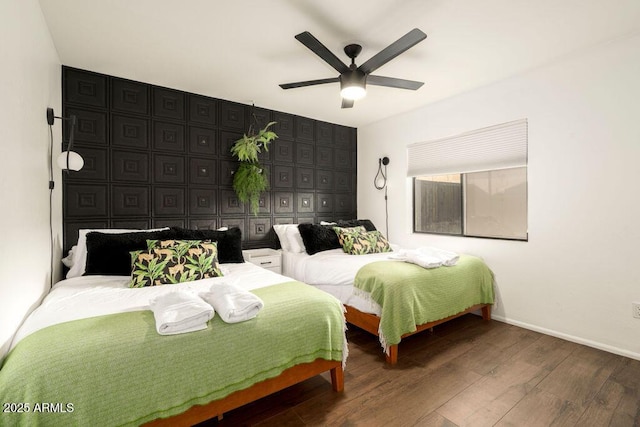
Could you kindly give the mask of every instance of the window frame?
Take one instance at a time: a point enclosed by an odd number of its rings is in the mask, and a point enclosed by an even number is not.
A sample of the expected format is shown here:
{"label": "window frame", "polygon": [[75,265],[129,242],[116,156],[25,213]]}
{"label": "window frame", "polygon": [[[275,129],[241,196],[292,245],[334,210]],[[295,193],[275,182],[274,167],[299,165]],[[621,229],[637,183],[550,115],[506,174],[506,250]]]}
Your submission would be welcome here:
{"label": "window frame", "polygon": [[[466,179],[465,175],[473,172],[468,173],[448,174],[451,175],[460,175],[461,191],[460,204],[461,202],[461,233],[449,233],[430,231],[421,231],[417,230],[417,224],[416,211],[417,207],[416,194],[416,182],[420,176],[426,176],[428,175],[412,176],[412,232],[415,234],[421,234],[473,238],[508,241],[529,242],[528,217],[527,220],[527,230],[525,238],[509,237],[486,236],[466,234]],[[527,213],[528,211],[528,166],[523,166],[526,170],[527,182],[526,180],[527,194]]]}

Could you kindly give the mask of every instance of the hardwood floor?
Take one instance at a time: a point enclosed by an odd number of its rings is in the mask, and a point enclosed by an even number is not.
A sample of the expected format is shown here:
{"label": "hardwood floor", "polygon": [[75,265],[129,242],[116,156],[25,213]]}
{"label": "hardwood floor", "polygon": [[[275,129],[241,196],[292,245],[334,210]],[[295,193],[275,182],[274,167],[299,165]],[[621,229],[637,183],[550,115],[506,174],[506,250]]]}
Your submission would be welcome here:
{"label": "hardwood floor", "polygon": [[432,334],[428,332],[407,338],[400,345],[398,366],[391,368],[386,366],[377,338],[353,326],[348,331],[350,353],[345,374],[345,393],[332,393],[328,375],[319,376],[226,414],[221,421],[210,421],[201,425],[222,426],[254,425],[259,426],[468,426],[640,426],[640,362],[495,321],[483,322],[481,318],[470,314],[435,328]]}

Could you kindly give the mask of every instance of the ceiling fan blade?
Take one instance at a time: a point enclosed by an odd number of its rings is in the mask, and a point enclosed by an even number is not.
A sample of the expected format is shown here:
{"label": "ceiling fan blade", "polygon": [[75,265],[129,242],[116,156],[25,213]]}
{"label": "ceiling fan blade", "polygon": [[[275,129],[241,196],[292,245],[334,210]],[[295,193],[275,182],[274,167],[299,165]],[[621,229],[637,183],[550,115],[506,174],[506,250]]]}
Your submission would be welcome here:
{"label": "ceiling fan blade", "polygon": [[343,98],[342,101],[341,108],[352,108],[354,105],[354,100],[350,100]]}
{"label": "ceiling fan blade", "polygon": [[315,80],[298,82],[283,84],[278,85],[283,89],[287,89],[303,87],[308,86],[324,84],[329,83],[339,82],[339,76],[334,78],[321,79]]}
{"label": "ceiling fan blade", "polygon": [[367,74],[372,72],[393,59],[426,38],[428,36],[419,29],[415,28],[387,47],[358,67],[357,68]]}
{"label": "ceiling fan blade", "polygon": [[373,75],[369,75],[367,78],[367,85],[373,85],[389,87],[405,89],[412,90],[417,90],[425,83],[421,82],[396,78]]}
{"label": "ceiling fan blade", "polygon": [[295,38],[316,54],[340,73],[345,72],[350,68],[346,65],[310,33],[306,31],[295,36]]}

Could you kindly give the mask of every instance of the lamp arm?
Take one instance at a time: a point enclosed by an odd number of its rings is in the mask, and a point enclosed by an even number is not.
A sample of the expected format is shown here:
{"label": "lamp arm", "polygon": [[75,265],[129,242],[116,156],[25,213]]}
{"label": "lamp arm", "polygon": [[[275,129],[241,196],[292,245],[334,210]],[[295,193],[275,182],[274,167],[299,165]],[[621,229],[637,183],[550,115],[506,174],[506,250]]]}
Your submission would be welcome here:
{"label": "lamp arm", "polygon": [[67,149],[62,153],[66,153],[65,158],[66,162],[66,166],[65,170],[68,172],[71,168],[70,167],[70,159],[74,141],[75,130],[77,123],[77,115],[70,115],[69,117],[55,116],[53,108],[47,108],[46,114],[47,122],[50,127],[54,125],[54,119],[58,119],[71,122],[71,127],[69,136]]}
{"label": "lamp arm", "polygon": [[77,118],[75,115],[71,115],[69,119],[71,122],[71,128],[69,138],[69,144],[67,148],[67,152],[66,159],[67,170],[70,170],[70,154],[72,150],[73,146],[75,129],[77,120]]}

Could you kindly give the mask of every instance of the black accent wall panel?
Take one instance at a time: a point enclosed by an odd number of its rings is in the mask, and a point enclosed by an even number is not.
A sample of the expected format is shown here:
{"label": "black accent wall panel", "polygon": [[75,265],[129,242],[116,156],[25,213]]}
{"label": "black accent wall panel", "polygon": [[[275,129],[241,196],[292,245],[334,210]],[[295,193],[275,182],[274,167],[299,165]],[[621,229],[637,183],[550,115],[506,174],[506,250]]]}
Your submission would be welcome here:
{"label": "black accent wall panel", "polygon": [[294,192],[275,192],[273,199],[274,205],[274,209],[275,213],[282,214],[294,214]]}
{"label": "black accent wall panel", "polygon": [[195,188],[189,188],[189,215],[195,216],[216,217],[218,213],[217,208],[217,190],[211,187]]}
{"label": "black accent wall panel", "polygon": [[244,135],[241,133],[225,131],[221,131],[220,136],[221,141],[219,146],[220,150],[219,152],[221,157],[225,157],[227,158],[234,159],[234,158],[230,151],[235,142]]}
{"label": "black accent wall panel", "polygon": [[189,117],[191,122],[203,124],[203,125],[214,126],[217,124],[218,101],[214,99],[191,94],[189,97]]}
{"label": "black accent wall panel", "polygon": [[189,128],[189,153],[205,156],[217,156],[217,147],[218,143],[217,132],[215,129],[191,126]]}
{"label": "black accent wall panel", "polygon": [[[73,115],[77,116],[77,122],[74,134],[75,140],[77,142],[85,142],[94,145],[107,145],[107,117],[106,113],[90,111],[86,109],[81,109],[69,108],[66,114],[67,117]],[[64,126],[65,130],[69,128],[68,126]],[[67,140],[68,136],[64,139]]]}
{"label": "black accent wall panel", "polygon": [[245,131],[245,119],[246,113],[244,105],[230,102],[228,101],[221,101],[220,103],[221,117],[220,124],[222,128],[235,129],[239,131]]}
{"label": "black accent wall panel", "polygon": [[306,141],[313,142],[315,138],[315,131],[314,120],[303,117],[295,117],[296,129],[296,140],[301,141]]}
{"label": "black accent wall panel", "polygon": [[149,86],[144,84],[134,82],[122,79],[113,78],[111,81],[112,107],[112,111],[122,111],[128,113],[135,113],[143,115],[147,115],[149,111]]}
{"label": "black accent wall panel", "polygon": [[272,129],[278,134],[279,138],[288,139],[290,140],[294,138],[294,116],[290,114],[279,112],[273,112],[273,119],[276,123]]}
{"label": "black accent wall panel", "polygon": [[293,153],[294,142],[278,139],[277,142],[271,151],[273,154],[273,161],[281,163],[293,163],[294,160]]}
{"label": "black accent wall panel", "polygon": [[298,189],[302,189],[305,191],[314,189],[314,169],[308,167],[304,167],[296,166],[296,185]]}
{"label": "black accent wall panel", "polygon": [[111,185],[112,190],[111,207],[110,213],[113,221],[126,219],[130,220],[144,218],[152,216],[149,204],[150,194],[150,187],[146,186],[137,186]]}
{"label": "black accent wall panel", "polygon": [[185,130],[184,126],[180,124],[155,121],[153,125],[153,148],[157,150],[172,151],[181,153],[185,151],[184,134]]}
{"label": "black accent wall panel", "polygon": [[111,173],[112,181],[117,181],[129,183],[134,182],[147,184],[149,180],[149,161],[148,154],[143,152],[138,152],[119,150],[113,149],[112,154],[111,165],[112,169]]}
{"label": "black accent wall panel", "polygon": [[329,123],[323,122],[316,122],[316,143],[320,146],[329,145],[329,146],[333,145],[333,125]]}
{"label": "black accent wall panel", "polygon": [[184,118],[184,103],[185,93],[169,89],[157,87],[152,87],[153,101],[153,116],[178,120],[182,121]]}
{"label": "black accent wall panel", "polygon": [[314,193],[297,193],[297,212],[304,214],[305,219],[309,214],[313,214],[315,210],[314,205],[315,207],[314,200]]}
{"label": "black accent wall panel", "polygon": [[106,90],[108,77],[103,75],[89,74],[82,71],[68,68],[63,77],[63,92],[66,102],[102,108],[107,108],[107,92]]}
{"label": "black accent wall panel", "polygon": [[154,202],[153,211],[153,215],[158,216],[180,217],[185,216],[186,211],[185,208],[185,188],[181,187],[166,187],[154,186],[153,190],[154,190],[153,198]]}
{"label": "black accent wall panel", "polygon": [[[245,247],[276,247],[273,225],[278,224],[354,218],[356,214],[356,129],[275,111],[63,66],[63,116],[74,114],[78,117],[74,147],[85,159],[85,167],[80,171],[63,175],[64,248],[68,249],[76,242],[79,228],[141,228],[171,226],[212,229],[224,226],[241,227]],[[272,127],[279,136],[260,157],[268,177],[270,188],[260,199],[258,215],[251,214],[249,206],[239,202],[231,185],[238,164],[229,151],[234,142],[250,129],[261,129],[270,121],[278,122]]]}
{"label": "black accent wall panel", "polygon": [[147,149],[149,144],[148,131],[149,124],[147,120],[139,118],[125,116],[113,113],[111,121],[111,142],[113,146],[119,146],[127,148],[132,148]]}
{"label": "black accent wall panel", "polygon": [[296,143],[296,164],[303,165],[314,165],[314,147],[312,144],[304,143]]}
{"label": "black accent wall panel", "polygon": [[78,178],[92,182],[96,182],[100,181],[105,182],[108,180],[108,169],[107,149],[104,147],[97,147],[95,148],[74,146],[74,151],[78,152],[84,160],[84,167],[79,171],[74,173]]}

